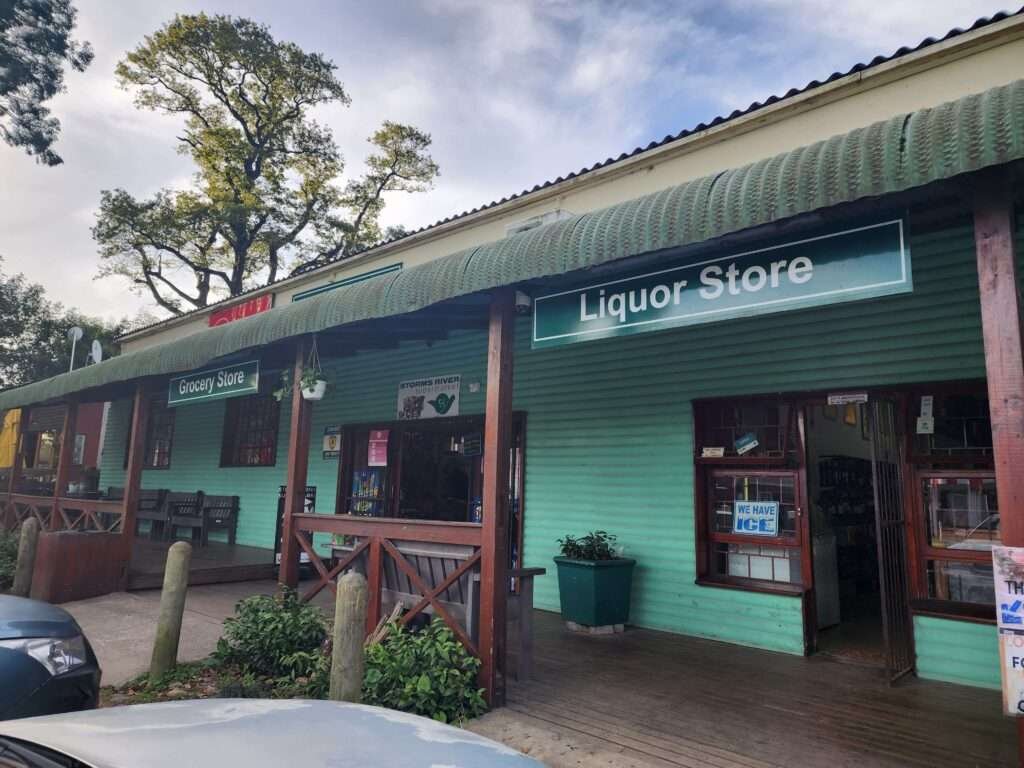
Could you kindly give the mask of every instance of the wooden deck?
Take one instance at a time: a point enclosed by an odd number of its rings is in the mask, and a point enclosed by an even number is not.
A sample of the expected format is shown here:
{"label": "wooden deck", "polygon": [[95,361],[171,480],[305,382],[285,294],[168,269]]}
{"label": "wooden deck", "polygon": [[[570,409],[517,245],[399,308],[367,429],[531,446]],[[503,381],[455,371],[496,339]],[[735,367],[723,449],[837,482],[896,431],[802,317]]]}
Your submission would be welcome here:
{"label": "wooden deck", "polygon": [[[196,585],[272,579],[277,578],[277,568],[274,562],[274,552],[270,549],[210,542],[206,547],[194,546],[190,563],[190,585]],[[151,540],[147,538],[137,537],[134,542],[129,572],[128,590],[161,588],[167,551],[173,542]]]}
{"label": "wooden deck", "polygon": [[619,636],[580,636],[566,632],[558,615],[537,611],[535,630],[535,672],[530,682],[510,684],[508,706],[539,725],[596,739],[629,760],[656,766],[712,766],[716,768],[909,766],[961,768],[1017,765],[1014,721],[1001,715],[999,692],[912,679],[890,688],[880,670],[816,657],[803,658],[646,630],[630,630]]}

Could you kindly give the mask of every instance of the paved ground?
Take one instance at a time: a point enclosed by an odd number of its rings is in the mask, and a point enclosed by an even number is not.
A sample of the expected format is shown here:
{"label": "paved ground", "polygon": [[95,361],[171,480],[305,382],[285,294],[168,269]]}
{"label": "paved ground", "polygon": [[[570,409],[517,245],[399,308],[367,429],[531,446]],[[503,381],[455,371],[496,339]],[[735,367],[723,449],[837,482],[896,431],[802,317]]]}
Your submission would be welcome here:
{"label": "paved ground", "polygon": [[[82,627],[94,648],[103,671],[103,684],[118,685],[146,671],[148,667],[155,632],[160,596],[159,589],[126,593],[116,593],[92,599],[67,603],[63,607],[70,611]],[[220,635],[223,619],[233,614],[235,605],[242,597],[259,593],[272,593],[277,585],[272,581],[200,586],[191,588],[187,594],[179,654],[179,660],[188,661],[204,658],[212,652]]]}

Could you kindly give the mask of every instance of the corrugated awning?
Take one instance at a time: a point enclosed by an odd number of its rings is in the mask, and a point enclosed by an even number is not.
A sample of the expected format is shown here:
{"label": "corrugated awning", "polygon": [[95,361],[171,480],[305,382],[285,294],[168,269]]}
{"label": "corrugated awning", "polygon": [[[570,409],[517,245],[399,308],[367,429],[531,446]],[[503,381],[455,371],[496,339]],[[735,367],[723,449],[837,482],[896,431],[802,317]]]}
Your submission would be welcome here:
{"label": "corrugated awning", "polygon": [[980,169],[1024,159],[1024,79],[942,105],[905,114],[736,169],[727,170],[600,210],[577,216],[492,243],[457,252],[428,263],[341,288],[226,325],[110,359],[99,364],[0,393],[0,410],[59,399],[80,391],[140,378],[198,369],[221,357],[294,337],[351,323],[412,312],[442,301],[516,283],[561,274],[649,252],[685,246],[847,202],[899,192]]}

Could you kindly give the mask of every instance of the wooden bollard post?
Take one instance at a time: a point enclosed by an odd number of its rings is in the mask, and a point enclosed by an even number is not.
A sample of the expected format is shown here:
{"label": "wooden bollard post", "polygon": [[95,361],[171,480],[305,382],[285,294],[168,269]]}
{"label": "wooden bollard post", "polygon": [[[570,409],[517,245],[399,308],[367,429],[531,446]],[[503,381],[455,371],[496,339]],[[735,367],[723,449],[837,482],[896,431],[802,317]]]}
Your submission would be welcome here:
{"label": "wooden bollard post", "polygon": [[156,634],[154,642],[149,675],[150,683],[154,682],[163,676],[176,665],[189,573],[189,566],[192,550],[190,543],[179,541],[169,547],[165,568]]}
{"label": "wooden bollard post", "polygon": [[333,632],[329,696],[331,700],[360,703],[364,670],[364,642],[368,593],[367,580],[362,574],[351,571],[340,578],[337,585],[336,607]]}
{"label": "wooden bollard post", "polygon": [[40,529],[39,521],[33,517],[28,519],[22,524],[21,528],[17,558],[11,594],[17,596],[26,597],[30,595]]}

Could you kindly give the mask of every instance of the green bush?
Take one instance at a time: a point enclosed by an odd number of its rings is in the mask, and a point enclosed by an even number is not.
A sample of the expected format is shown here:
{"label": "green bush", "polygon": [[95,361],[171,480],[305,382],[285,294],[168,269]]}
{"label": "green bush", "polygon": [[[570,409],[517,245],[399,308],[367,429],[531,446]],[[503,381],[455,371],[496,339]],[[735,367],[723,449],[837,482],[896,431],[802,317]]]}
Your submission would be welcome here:
{"label": "green bush", "polygon": [[219,663],[235,665],[245,672],[261,676],[293,680],[307,678],[322,670],[325,655],[321,649],[327,635],[323,613],[319,608],[300,602],[294,591],[287,591],[277,596],[258,595],[244,599],[237,604],[235,616],[225,620],[223,637],[218,641],[214,656]]}
{"label": "green bush", "polygon": [[0,530],[0,593],[9,590],[13,584],[14,573],[16,564],[19,539],[18,532],[8,533]]}
{"label": "green bush", "polygon": [[481,663],[467,651],[441,619],[436,619],[418,633],[393,625],[384,641],[366,648],[366,665],[363,689],[363,702],[429,717],[442,722],[458,722],[478,716],[486,710],[486,704],[475,680]]}
{"label": "green bush", "polygon": [[593,531],[578,539],[569,535],[557,540],[563,557],[580,560],[591,561],[600,561],[617,559],[619,556],[615,549],[617,537],[600,530]]}

